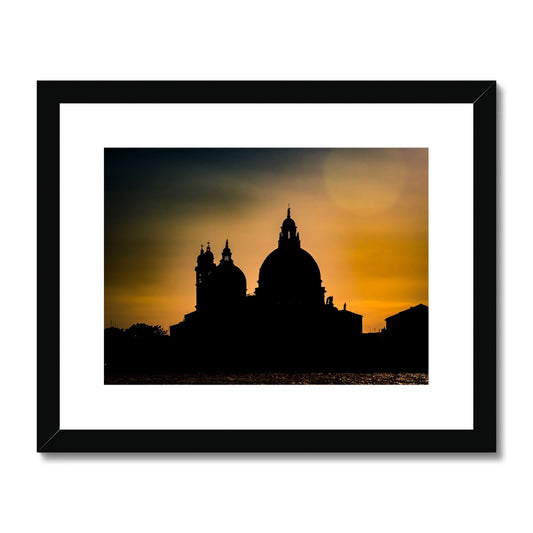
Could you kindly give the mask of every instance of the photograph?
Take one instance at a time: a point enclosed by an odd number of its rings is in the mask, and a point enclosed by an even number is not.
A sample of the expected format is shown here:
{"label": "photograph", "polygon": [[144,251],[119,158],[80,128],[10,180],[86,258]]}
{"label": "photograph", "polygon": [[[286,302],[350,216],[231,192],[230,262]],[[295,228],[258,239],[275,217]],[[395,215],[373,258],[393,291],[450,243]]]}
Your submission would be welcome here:
{"label": "photograph", "polygon": [[104,349],[105,385],[174,384],[392,384],[427,385],[428,379],[428,148],[118,148],[104,148]]}

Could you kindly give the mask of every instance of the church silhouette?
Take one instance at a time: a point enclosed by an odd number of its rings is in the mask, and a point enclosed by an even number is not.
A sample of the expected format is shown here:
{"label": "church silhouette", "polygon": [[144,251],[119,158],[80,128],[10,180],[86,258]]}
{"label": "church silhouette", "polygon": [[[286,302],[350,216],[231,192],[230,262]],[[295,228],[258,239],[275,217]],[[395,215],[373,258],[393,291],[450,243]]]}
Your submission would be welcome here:
{"label": "church silhouette", "polygon": [[264,260],[259,270],[258,282],[253,294],[247,295],[247,284],[245,275],[235,263],[227,240],[218,265],[208,242],[205,251],[202,246],[196,262],[196,310],[184,316],[183,322],[170,326],[171,351],[168,360],[173,362],[174,369],[189,372],[354,372],[380,371],[427,371],[428,350],[427,345],[427,306],[419,305],[415,313],[404,311],[401,318],[389,317],[386,323],[394,324],[395,334],[384,330],[378,334],[362,334],[362,315],[346,310],[346,303],[340,311],[335,307],[331,296],[326,299],[319,266],[311,254],[302,248],[297,227],[289,208],[279,234],[278,245]]}

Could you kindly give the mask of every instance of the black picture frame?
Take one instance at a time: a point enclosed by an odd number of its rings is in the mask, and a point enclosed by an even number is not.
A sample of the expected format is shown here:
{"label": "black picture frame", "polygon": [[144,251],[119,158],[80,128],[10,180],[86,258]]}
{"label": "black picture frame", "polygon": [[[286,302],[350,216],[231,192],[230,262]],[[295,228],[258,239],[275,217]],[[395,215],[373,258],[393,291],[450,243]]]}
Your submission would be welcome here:
{"label": "black picture frame", "polygon": [[[37,81],[37,262],[37,451],[42,452],[496,452],[496,81]],[[474,272],[473,430],[211,430],[61,430],[60,411],[60,381],[59,214],[60,208],[59,161],[60,105],[66,103],[377,103],[417,104],[434,103],[473,104]]]}

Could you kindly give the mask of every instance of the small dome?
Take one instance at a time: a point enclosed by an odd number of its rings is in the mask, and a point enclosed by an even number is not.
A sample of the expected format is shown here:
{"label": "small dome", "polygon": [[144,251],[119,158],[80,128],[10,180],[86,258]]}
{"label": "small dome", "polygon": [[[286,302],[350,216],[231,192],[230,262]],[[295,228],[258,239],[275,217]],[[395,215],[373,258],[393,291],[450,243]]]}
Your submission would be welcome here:
{"label": "small dome", "polygon": [[290,231],[295,232],[296,230],[296,225],[293,219],[289,218],[286,218],[283,222],[282,226],[282,230],[285,231]]}
{"label": "small dome", "polygon": [[222,254],[222,258],[220,262],[209,275],[208,283],[213,302],[218,302],[219,305],[231,305],[238,302],[246,297],[246,279],[244,273],[236,266],[231,258],[232,255],[227,238],[226,244]]}
{"label": "small dome", "polygon": [[221,262],[215,269],[211,275],[211,282],[214,284],[230,284],[234,287],[238,287],[246,291],[246,278],[241,269],[231,262]]}
{"label": "small dome", "polygon": [[246,297],[246,278],[243,272],[232,262],[221,262],[210,275],[209,280],[209,287],[212,292],[213,301],[228,305],[235,303]]}
{"label": "small dome", "polygon": [[293,234],[293,236],[296,231],[296,225],[290,214],[290,206],[287,210],[287,218],[283,221],[282,226],[281,228],[283,233],[287,233],[289,231]]}

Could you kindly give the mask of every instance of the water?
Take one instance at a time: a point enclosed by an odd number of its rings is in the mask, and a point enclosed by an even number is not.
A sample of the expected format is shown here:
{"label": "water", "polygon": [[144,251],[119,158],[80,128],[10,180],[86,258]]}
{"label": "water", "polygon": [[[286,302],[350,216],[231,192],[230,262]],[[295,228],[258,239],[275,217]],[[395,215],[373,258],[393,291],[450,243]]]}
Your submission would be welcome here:
{"label": "water", "polygon": [[428,385],[428,374],[424,373],[294,373],[266,373],[244,374],[185,374],[171,373],[167,374],[155,373],[145,374],[105,374],[105,384],[135,385],[142,384],[152,385],[156,384],[165,385],[188,384],[263,384],[308,385],[313,384],[360,385]]}

